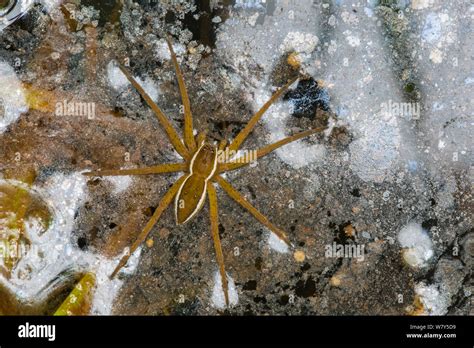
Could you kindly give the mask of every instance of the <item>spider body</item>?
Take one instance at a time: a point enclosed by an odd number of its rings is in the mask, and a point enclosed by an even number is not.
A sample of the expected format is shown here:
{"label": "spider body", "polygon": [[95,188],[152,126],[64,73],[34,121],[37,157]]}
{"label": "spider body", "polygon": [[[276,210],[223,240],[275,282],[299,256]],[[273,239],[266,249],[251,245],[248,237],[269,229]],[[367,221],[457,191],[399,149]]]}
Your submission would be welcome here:
{"label": "spider body", "polygon": [[189,173],[179,188],[175,200],[175,215],[177,224],[183,224],[189,221],[197,214],[204,204],[209,180],[215,173],[217,169],[217,147],[203,141],[193,156],[189,164]]}
{"label": "spider body", "polygon": [[[155,166],[135,169],[102,170],[84,173],[89,176],[107,176],[161,174],[175,172],[185,172],[182,176],[174,183],[161,199],[153,215],[126,254],[122,258],[110,277],[113,278],[127,263],[132,253],[142,244],[171,202],[175,199],[175,215],[177,224],[183,224],[191,220],[199,211],[205,203],[207,195],[209,206],[210,224],[226,305],[229,305],[228,285],[218,228],[218,213],[216,189],[213,185],[218,185],[235,201],[239,204],[290,247],[292,246],[284,231],[275,226],[223,178],[220,174],[229,171],[234,170],[249,164],[245,159],[238,157],[234,160],[218,161],[218,152],[231,153],[236,153],[239,149],[265,112],[296,80],[295,78],[277,91],[272,96],[251,118],[247,124],[229,144],[224,140],[217,147],[206,139],[205,133],[201,133],[194,137],[193,122],[189,99],[182,74],[169,38],[168,44],[176,74],[184,108],[184,126],[182,139],[178,134],[168,118],[138,83],[128,70],[120,65],[120,69],[154,112],[177,153],[185,160],[181,163],[160,164]],[[256,150],[256,157],[261,158],[282,146],[310,135],[324,130],[324,128],[315,128],[298,133]]]}

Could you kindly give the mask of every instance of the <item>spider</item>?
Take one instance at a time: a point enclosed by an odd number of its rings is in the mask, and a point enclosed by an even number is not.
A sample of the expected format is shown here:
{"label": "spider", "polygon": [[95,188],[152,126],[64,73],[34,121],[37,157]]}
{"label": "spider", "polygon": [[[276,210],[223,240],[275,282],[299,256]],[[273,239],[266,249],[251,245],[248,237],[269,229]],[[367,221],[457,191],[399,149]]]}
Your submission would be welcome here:
{"label": "spider", "polygon": [[[184,162],[178,163],[161,164],[154,166],[134,169],[102,170],[83,173],[88,176],[112,176],[158,174],[177,172],[185,173],[172,185],[162,198],[152,216],[136,240],[121,259],[109,278],[114,278],[121,268],[125,266],[133,253],[147,237],[163,213],[174,199],[174,210],[177,225],[185,224],[193,218],[205,204],[206,196],[209,202],[210,226],[224,294],[226,306],[229,306],[228,284],[220,238],[218,231],[218,208],[215,185],[217,184],[234,200],[253,215],[260,222],[273,232],[285,243],[290,247],[292,246],[285,232],[274,225],[222,177],[222,173],[240,168],[250,163],[241,156],[223,161],[218,161],[218,152],[235,153],[239,149],[265,112],[299,77],[293,79],[274,93],[268,101],[254,114],[246,125],[230,143],[223,139],[218,145],[208,140],[205,131],[193,136],[193,119],[188,95],[183,76],[170,40],[166,38],[176,74],[183,105],[184,119],[183,140],[179,135],[167,117],[138,83],[124,66],[119,64],[120,69],[129,81],[136,89],[148,105],[153,110],[177,153],[183,158]],[[263,157],[281,146],[324,130],[322,127],[298,133],[256,150],[256,158]]]}

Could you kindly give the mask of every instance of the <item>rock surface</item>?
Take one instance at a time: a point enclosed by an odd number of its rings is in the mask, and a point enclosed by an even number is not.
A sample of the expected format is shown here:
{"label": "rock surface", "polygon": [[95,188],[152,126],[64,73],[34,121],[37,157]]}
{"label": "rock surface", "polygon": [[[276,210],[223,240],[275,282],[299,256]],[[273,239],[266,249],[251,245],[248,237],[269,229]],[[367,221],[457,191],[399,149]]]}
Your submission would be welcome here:
{"label": "rock surface", "polygon": [[[96,314],[197,315],[233,314],[318,315],[352,314],[360,315],[451,314],[472,315],[472,181],[473,51],[472,18],[474,7],[467,1],[362,1],[223,1],[211,6],[203,2],[135,2],[78,0],[74,1],[45,1],[34,6],[26,15],[0,32],[0,81],[11,81],[0,85],[0,185],[23,185],[42,196],[52,212],[52,226],[39,238],[30,230],[29,245],[41,245],[40,269],[29,268],[31,254],[18,263],[10,279],[0,277],[0,295],[9,300],[2,313],[53,313],[59,297],[64,298],[81,272],[98,272],[98,293],[91,312]],[[79,179],[85,170],[128,168],[178,161],[178,157],[149,107],[119,73],[114,62],[124,63],[180,130],[183,124],[179,91],[164,37],[170,33],[188,88],[197,132],[206,130],[212,140],[232,139],[273,92],[298,73],[302,79],[266,114],[244,145],[253,150],[301,130],[325,126],[325,132],[286,146],[249,167],[226,174],[226,179],[275,224],[287,232],[295,248],[287,250],[278,247],[268,230],[218,188],[219,226],[227,273],[233,279],[232,308],[222,309],[215,284],[218,280],[207,204],[191,223],[177,227],[171,209],[164,214],[130,267],[113,282],[105,276],[148,221],[164,193],[178,177],[174,174],[111,179],[101,178]],[[74,257],[65,263],[45,256],[57,247],[58,240]],[[406,236],[407,226],[415,226],[424,246]],[[425,245],[429,250],[420,263],[409,263]],[[31,285],[44,290],[41,295],[23,291]]]}

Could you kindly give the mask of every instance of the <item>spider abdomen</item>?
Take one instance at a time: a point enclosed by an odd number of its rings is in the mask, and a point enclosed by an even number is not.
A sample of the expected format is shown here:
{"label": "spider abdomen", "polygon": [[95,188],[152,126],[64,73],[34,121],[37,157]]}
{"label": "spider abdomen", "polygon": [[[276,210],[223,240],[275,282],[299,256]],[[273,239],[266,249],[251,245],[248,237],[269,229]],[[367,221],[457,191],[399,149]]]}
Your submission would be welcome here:
{"label": "spider abdomen", "polygon": [[190,174],[183,183],[176,196],[175,205],[176,218],[177,224],[182,224],[190,220],[200,209],[205,201],[207,185],[206,180],[200,176],[195,174]]}

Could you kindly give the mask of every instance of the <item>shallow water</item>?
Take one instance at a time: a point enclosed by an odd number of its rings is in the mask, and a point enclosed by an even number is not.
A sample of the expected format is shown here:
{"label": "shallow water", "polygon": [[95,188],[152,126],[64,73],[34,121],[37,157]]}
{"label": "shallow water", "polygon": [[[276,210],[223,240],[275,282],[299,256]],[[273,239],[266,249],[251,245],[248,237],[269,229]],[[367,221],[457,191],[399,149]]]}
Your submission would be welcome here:
{"label": "shallow water", "polygon": [[[0,285],[4,313],[53,313],[84,274],[93,271],[98,281],[88,312],[94,314],[217,314],[226,311],[235,314],[473,314],[469,304],[469,246],[472,240],[472,118],[473,42],[471,18],[474,8],[466,1],[398,1],[388,2],[312,1],[187,1],[181,2],[61,1],[45,0],[23,10],[24,15],[15,20],[1,13],[6,1],[0,1],[0,38],[0,229],[8,243],[22,245],[27,251],[23,257],[3,258]],[[113,282],[107,277],[150,218],[167,188],[177,179],[177,174],[112,178],[83,177],[85,170],[135,168],[180,160],[151,111],[117,68],[117,61],[125,66],[168,116],[180,135],[183,124],[180,95],[164,34],[170,33],[188,88],[197,133],[205,130],[211,140],[232,139],[268,98],[291,77],[301,76],[288,93],[269,109],[244,145],[251,151],[299,131],[324,126],[325,132],[280,148],[251,167],[227,173],[225,177],[272,222],[286,231],[301,258],[277,243],[268,230],[219,190],[219,228],[228,275],[232,278],[232,307],[224,311],[206,205],[189,225],[176,226],[171,209],[166,211],[127,269]],[[350,255],[330,255],[325,251],[334,245],[364,247],[364,262]]]}

